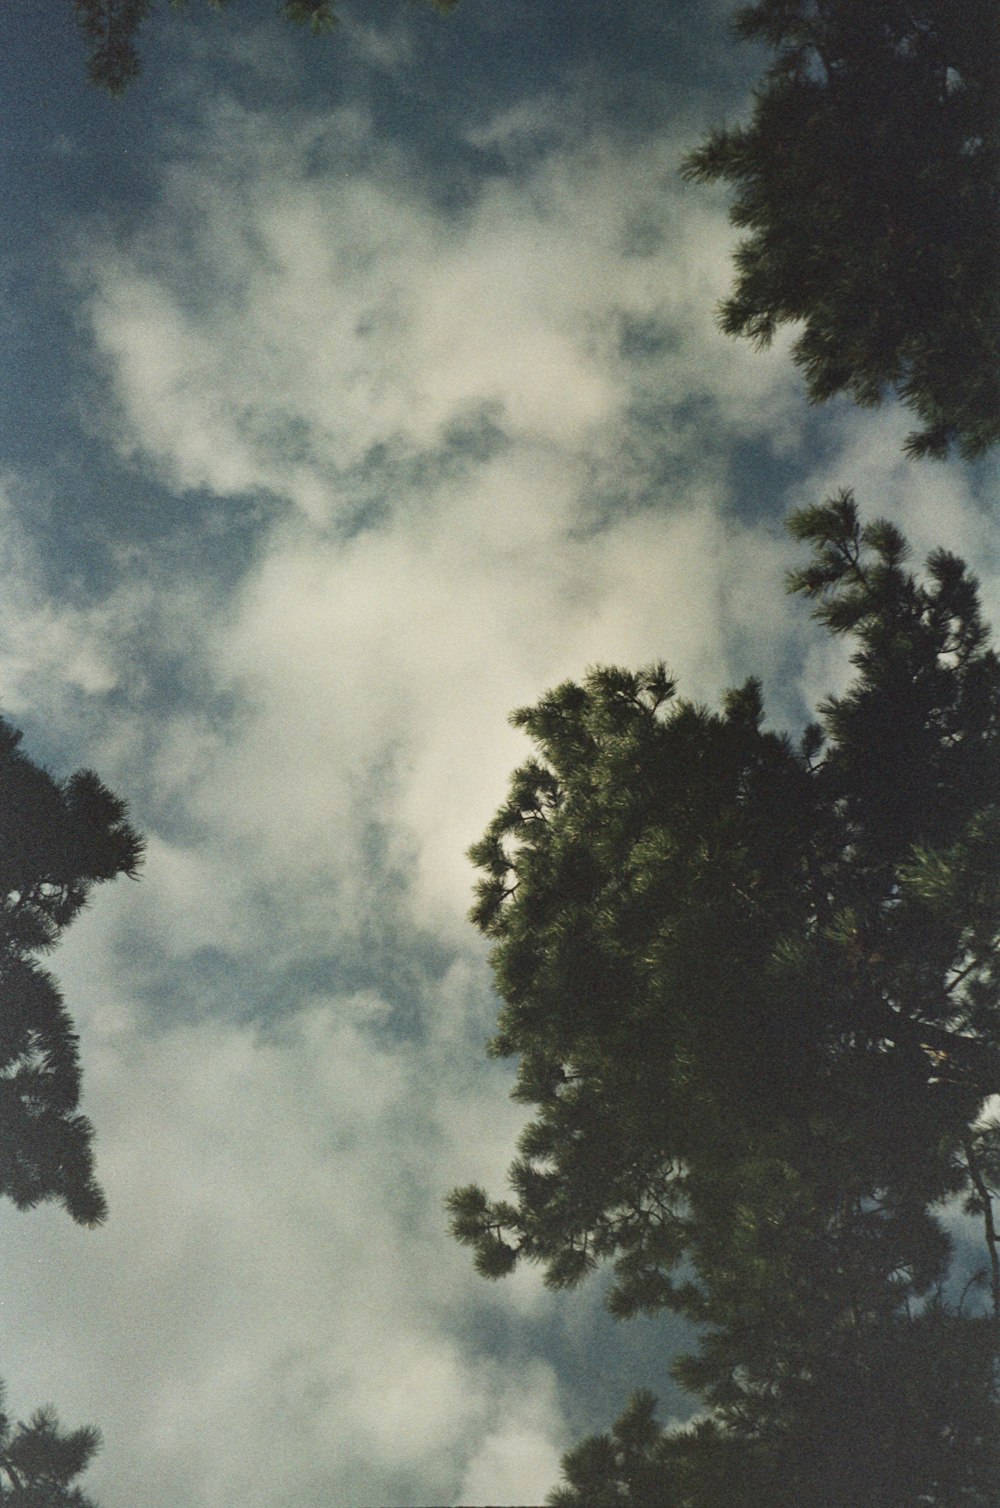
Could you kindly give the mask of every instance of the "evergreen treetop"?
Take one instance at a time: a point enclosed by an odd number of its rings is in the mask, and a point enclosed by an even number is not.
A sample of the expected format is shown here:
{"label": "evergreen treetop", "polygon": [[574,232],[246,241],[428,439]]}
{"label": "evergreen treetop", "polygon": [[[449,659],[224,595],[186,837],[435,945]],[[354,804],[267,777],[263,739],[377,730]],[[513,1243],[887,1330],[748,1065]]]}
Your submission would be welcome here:
{"label": "evergreen treetop", "polygon": [[[992,1411],[1000,1273],[992,1215],[1000,1142],[982,1112],[1000,1083],[1000,667],[980,615],[976,584],[956,558],[936,552],[920,577],[909,570],[905,540],[886,522],[862,527],[852,496],[844,494],[791,520],[813,559],[790,579],[828,629],[853,641],[854,679],[797,741],[764,727],[761,687],[751,680],[713,712],[680,699],[666,670],[595,670],[514,716],[537,746],[472,856],[483,872],[473,919],[488,936],[502,1005],[492,1051],[519,1060],[515,1096],[533,1108],[510,1173],[513,1198],[493,1200],[474,1185],[450,1196],[453,1229],[489,1277],[526,1260],[542,1264],[549,1285],[571,1286],[602,1263],[614,1268],[609,1300],[618,1315],[671,1307],[698,1325],[700,1348],[674,1370],[711,1408],[711,1423],[666,1453],[695,1452],[703,1508],[726,1501],[703,1486],[732,1457],[745,1503],[907,1504],[952,1470],[946,1440],[965,1440],[962,1491],[998,1465],[976,1428]],[[940,1209],[960,1197],[983,1217],[984,1275],[993,1303],[967,1315],[950,1302],[954,1249]],[[965,1355],[976,1382],[969,1407],[919,1381],[939,1343],[942,1357]],[[916,1451],[902,1417],[930,1432],[932,1459]],[[902,1486],[886,1497],[891,1471]]]}
{"label": "evergreen treetop", "polygon": [[20,733],[0,718],[0,1192],[24,1209],[46,1200],[58,1200],[80,1224],[97,1224],[106,1216],[105,1200],[94,1175],[90,1123],[79,1111],[80,1075],[77,1037],[56,982],[40,962],[84,906],[94,886],[122,874],[136,875],[143,844],[128,822],[124,803],[107,789],[92,771],[82,770],[60,782],[22,753]]}
{"label": "evergreen treetop", "polygon": [[733,190],[731,219],[746,234],[735,254],[735,289],[720,307],[722,329],[766,346],[783,323],[799,327],[793,350],[815,402],[843,392],[863,405],[896,390],[919,421],[906,446],[914,454],[944,456],[953,444],[971,458],[1000,440],[1000,32],[994,0],[763,0],[736,8],[737,32],[774,50],[773,60],[756,92],[749,123],[716,129],[687,159],[684,171],[691,179],[727,182]]}

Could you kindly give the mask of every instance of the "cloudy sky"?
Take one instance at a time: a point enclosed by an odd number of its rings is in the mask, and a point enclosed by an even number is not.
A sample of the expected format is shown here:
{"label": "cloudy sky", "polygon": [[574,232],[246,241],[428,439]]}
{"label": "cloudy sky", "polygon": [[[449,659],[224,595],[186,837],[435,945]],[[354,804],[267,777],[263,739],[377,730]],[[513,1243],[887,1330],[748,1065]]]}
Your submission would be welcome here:
{"label": "cloudy sky", "polygon": [[355,0],[333,38],[317,41],[278,24],[264,0],[164,14],[146,29],[144,78],[119,102],[87,89],[70,7],[9,0],[4,9],[0,311],[7,357],[0,389],[0,701],[33,755],[59,774],[89,764],[128,801],[150,847],[142,879],[102,892],[52,960],[81,1031],[86,1098],[112,1218],[91,1233],[55,1210],[0,1211],[0,1366],[15,1415],[51,1399],[66,1423],[98,1422],[106,1445],[85,1483],[104,1508],[301,1508],[541,1501],[574,1439],[611,1421],[635,1386],[657,1391],[665,1419],[687,1408],[665,1370],[678,1339],[669,1322],[615,1325],[602,1314],[600,1285],[551,1296],[531,1272],[490,1287],[447,1235],[441,1202],[450,1186],[475,1179],[500,1192],[521,1115],[508,1099],[510,1071],[483,1056],[495,1009],[485,951],[466,919],[472,878],[464,853],[503,798],[507,774],[528,751],[506,714],[594,663],[666,660],[688,694],[707,701],[752,671],[763,675],[773,721],[795,727],[844,669],[781,586],[795,553],[781,526],[787,510],[852,484],[864,509],[900,521],[921,553],[941,542],[971,559],[1000,620],[1000,563],[989,513],[997,466],[904,462],[900,411],[809,410],[784,345],[763,356],[721,337],[712,320],[733,245],[722,195],[680,182],[677,161],[707,126],[741,113],[758,60],[728,38],[725,0],[465,0],[448,20],[402,0]]}

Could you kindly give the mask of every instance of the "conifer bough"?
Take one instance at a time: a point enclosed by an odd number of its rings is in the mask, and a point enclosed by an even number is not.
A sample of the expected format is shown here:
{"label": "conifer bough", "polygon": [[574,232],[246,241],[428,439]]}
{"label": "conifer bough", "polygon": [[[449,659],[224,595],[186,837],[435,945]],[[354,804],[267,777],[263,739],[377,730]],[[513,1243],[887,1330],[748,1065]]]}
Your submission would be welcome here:
{"label": "conifer bough", "polygon": [[[142,25],[155,8],[155,0],[71,0],[89,50],[88,73],[91,82],[114,93],[121,93],[142,71],[138,40]],[[331,30],[338,19],[332,0],[277,0],[276,13],[287,21],[305,26],[318,33]],[[449,10],[455,0],[432,0],[438,10]],[[187,0],[168,0],[174,11],[187,9]],[[230,0],[208,0],[208,4],[219,10],[227,8]]]}
{"label": "conifer bough", "polygon": [[105,1199],[94,1177],[91,1123],[79,1112],[80,1076],[77,1036],[54,977],[39,963],[84,906],[94,886],[123,874],[135,876],[144,845],[128,823],[125,804],[105,787],[92,771],[82,770],[61,782],[27,758],[21,749],[21,734],[0,718],[0,1194],[24,1209],[44,1201],[57,1200],[79,1224],[98,1225],[106,1215]]}
{"label": "conifer bough", "polygon": [[[719,713],[680,699],[666,670],[597,669],[513,716],[537,746],[471,857],[483,872],[473,919],[489,938],[501,1007],[493,1053],[518,1059],[515,1097],[533,1108],[510,1173],[512,1197],[495,1200],[473,1185],[450,1196],[452,1228],[490,1278],[526,1261],[540,1264],[551,1287],[572,1286],[601,1265],[611,1266],[610,1307],[619,1316],[671,1308],[695,1324],[699,1348],[673,1368],[709,1411],[698,1428],[660,1437],[641,1398],[614,1435],[588,1442],[569,1458],[561,1503],[821,1508],[997,1503],[1000,1439],[994,1382],[1000,1330],[1000,1260],[992,1206],[1000,1185],[1000,1128],[983,1113],[1000,1089],[1000,665],[980,613],[976,582],[953,554],[933,553],[922,576],[907,569],[905,540],[885,521],[863,527],[847,492],[790,520],[813,559],[790,579],[829,630],[853,641],[854,679],[796,742],[765,727],[757,681],[728,694]],[[958,1262],[942,1207],[959,1204],[979,1225],[978,1257]]]}
{"label": "conifer bough", "polygon": [[[46,1201],[59,1201],[77,1223],[93,1226],[104,1220],[107,1205],[94,1173],[91,1123],[79,1112],[80,1076],[77,1035],[54,978],[39,963],[84,906],[94,886],[138,871],[144,844],[128,822],[126,806],[88,769],[59,781],[23,754],[20,732],[0,718],[0,1193],[22,1210]],[[3,1409],[0,1384],[0,1502],[14,1508],[95,1508],[75,1482],[99,1447],[100,1435],[92,1426],[64,1432],[52,1408],[38,1409],[27,1422],[14,1423]]]}
{"label": "conifer bough", "polygon": [[792,350],[815,402],[843,392],[861,404],[876,404],[887,391],[896,390],[920,422],[906,444],[914,455],[944,456],[953,445],[971,458],[1000,440],[1000,27],[995,0],[764,0],[737,8],[736,28],[743,37],[768,44],[776,55],[755,96],[749,124],[716,130],[686,159],[686,177],[727,182],[733,188],[732,220],[749,234],[737,247],[735,290],[721,305],[722,329],[767,346],[783,323],[802,325]]}

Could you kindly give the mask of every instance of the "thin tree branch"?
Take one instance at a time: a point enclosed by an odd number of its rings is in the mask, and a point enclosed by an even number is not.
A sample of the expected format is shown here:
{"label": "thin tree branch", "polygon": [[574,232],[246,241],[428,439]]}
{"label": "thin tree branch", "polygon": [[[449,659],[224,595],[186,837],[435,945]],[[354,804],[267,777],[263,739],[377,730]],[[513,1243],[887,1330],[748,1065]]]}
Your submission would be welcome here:
{"label": "thin tree branch", "polygon": [[1000,1325],[1000,1242],[995,1221],[991,1193],[985,1181],[972,1138],[967,1134],[962,1140],[969,1174],[982,1206],[985,1236],[991,1268],[991,1296],[994,1322]]}

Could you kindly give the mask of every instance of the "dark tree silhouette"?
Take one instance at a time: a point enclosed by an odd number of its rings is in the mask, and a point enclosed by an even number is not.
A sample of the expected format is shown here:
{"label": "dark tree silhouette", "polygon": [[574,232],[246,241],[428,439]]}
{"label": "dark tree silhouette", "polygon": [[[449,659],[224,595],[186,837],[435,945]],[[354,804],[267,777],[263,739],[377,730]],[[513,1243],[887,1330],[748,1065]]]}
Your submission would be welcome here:
{"label": "dark tree silhouette", "polygon": [[920,422],[906,444],[911,453],[943,456],[953,443],[971,457],[1000,440],[1000,27],[992,0],[764,0],[737,8],[737,31],[775,50],[746,125],[715,130],[686,161],[687,177],[731,184],[733,223],[749,232],[736,251],[736,287],[721,309],[722,329],[766,346],[782,323],[802,324],[793,349],[814,401],[844,392],[862,404],[876,404],[887,390],[897,390]]}
{"label": "dark tree silhouette", "polygon": [[[91,1124],[78,1111],[80,1080],[77,1037],[55,981],[39,964],[37,956],[48,952],[84,906],[94,886],[122,874],[136,876],[144,844],[127,821],[126,805],[86,769],[60,782],[22,753],[20,732],[0,718],[0,1192],[24,1210],[46,1200],[60,1201],[75,1221],[92,1226],[104,1220],[107,1206],[94,1174]],[[99,1433],[90,1426],[64,1433],[52,1408],[43,1408],[16,1425],[0,1410],[0,1503],[16,1508],[94,1508],[75,1483],[99,1446]]]}
{"label": "dark tree silhouette", "polygon": [[[831,631],[854,639],[855,679],[843,695],[829,698],[799,743],[764,728],[757,682],[729,694],[719,715],[679,699],[665,670],[597,670],[514,716],[538,746],[472,856],[484,872],[473,917],[489,938],[502,1007],[493,1052],[518,1058],[516,1097],[535,1108],[511,1171],[513,1199],[494,1201],[474,1185],[450,1196],[453,1230],[489,1277],[537,1261],[553,1287],[572,1285],[601,1263],[614,1266],[609,1302],[618,1315],[671,1307],[699,1326],[700,1348],[674,1370],[711,1410],[703,1428],[663,1446],[683,1504],[887,1504],[995,1502],[974,1494],[998,1467],[994,1378],[1000,1305],[992,1198],[1000,1180],[1000,1131],[981,1116],[1000,1083],[1000,666],[980,615],[976,584],[956,557],[937,551],[920,579],[905,568],[906,542],[887,522],[862,528],[849,493],[793,517],[793,532],[813,547],[812,563],[790,581]],[[981,1216],[991,1310],[968,1313],[947,1297],[955,1265],[940,1206],[961,1197]],[[626,1445],[603,1442],[572,1471],[610,1470]]]}
{"label": "dark tree silhouette", "polygon": [[[71,0],[89,50],[88,72],[91,82],[114,93],[121,93],[142,71],[138,43],[142,24],[155,8],[155,0]],[[329,0],[281,0],[276,6],[278,14],[290,22],[308,27],[318,33],[332,30],[337,20],[335,5]],[[431,0],[436,8],[443,11],[451,8],[456,0]],[[228,0],[207,0],[217,9],[225,8]],[[174,9],[184,8],[175,1]]]}
{"label": "dark tree silhouette", "polygon": [[76,1222],[96,1225],[106,1216],[105,1201],[94,1177],[90,1123],[78,1111],[80,1079],[77,1036],[54,979],[38,962],[38,955],[48,952],[85,904],[93,886],[123,874],[135,876],[143,844],[127,822],[125,804],[104,787],[94,772],[83,770],[60,782],[22,754],[20,733],[0,719],[0,1191],[23,1209],[52,1198],[62,1203]]}
{"label": "dark tree silhouette", "polygon": [[44,1408],[36,1411],[28,1422],[13,1425],[5,1413],[0,1412],[0,1503],[13,1508],[95,1508],[94,1504],[75,1483],[100,1446],[100,1434],[90,1426],[67,1432],[62,1431],[53,1409]]}

